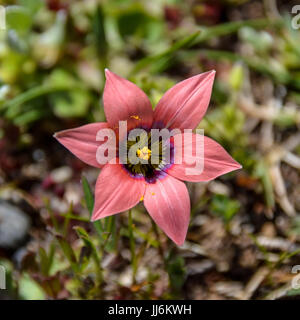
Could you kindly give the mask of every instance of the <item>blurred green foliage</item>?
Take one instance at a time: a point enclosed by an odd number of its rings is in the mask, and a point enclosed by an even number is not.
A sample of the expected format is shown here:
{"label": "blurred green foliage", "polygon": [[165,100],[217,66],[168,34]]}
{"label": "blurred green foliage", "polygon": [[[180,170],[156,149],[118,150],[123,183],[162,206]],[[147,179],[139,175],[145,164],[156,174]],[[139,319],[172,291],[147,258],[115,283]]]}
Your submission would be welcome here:
{"label": "blurred green foliage", "polygon": [[[22,134],[17,144],[28,146],[35,139],[29,139],[33,127],[47,128],[50,137],[55,132],[71,125],[105,120],[101,98],[105,82],[104,71],[106,67],[137,84],[149,97],[154,107],[165,92],[177,82],[195,74],[215,68],[217,72],[210,109],[198,128],[205,128],[205,134],[220,142],[235,159],[243,165],[246,182],[237,186],[262,196],[264,204],[269,209],[275,209],[276,198],[266,151],[259,148],[247,128],[252,125],[259,131],[259,117],[256,124],[249,123],[250,115],[240,108],[239,96],[248,93],[247,86],[256,83],[258,92],[253,99],[262,108],[266,102],[262,100],[263,90],[259,91],[262,81],[273,84],[275,99],[278,91],[283,91],[276,115],[267,120],[275,127],[276,137],[285,136],[286,132],[296,132],[299,128],[299,108],[287,109],[285,105],[300,105],[300,32],[291,28],[290,18],[287,14],[277,18],[252,18],[235,21],[228,18],[225,8],[238,8],[247,1],[220,1],[220,6],[225,10],[222,16],[217,6],[204,17],[205,1],[195,1],[195,8],[180,0],[135,1],[131,0],[87,1],[16,0],[7,2],[6,10],[7,30],[0,30],[0,115],[3,122],[15,125]],[[82,184],[87,214],[77,215],[71,205],[68,211],[59,213],[59,219],[48,203],[44,204],[51,219],[47,231],[56,240],[40,244],[36,255],[27,257],[26,272],[17,273],[18,281],[13,280],[14,266],[7,260],[0,263],[7,265],[9,293],[22,299],[62,298],[106,298],[104,288],[108,271],[102,269],[102,260],[105,255],[114,254],[118,266],[120,239],[126,244],[132,269],[132,284],[126,291],[120,282],[113,280],[123,298],[129,290],[131,298],[181,298],[186,275],[185,260],[174,248],[163,246],[157,230],[153,225],[148,229],[139,228],[141,224],[151,225],[142,221],[140,207],[131,211],[129,224],[122,224],[113,216],[93,223],[92,228],[88,227],[94,204],[93,194],[87,179],[83,177]],[[209,214],[219,217],[227,227],[238,213],[249,214],[236,194],[226,195],[215,193],[203,205]],[[148,248],[159,251],[168,277],[169,291],[154,295],[154,284],[161,277],[156,270],[149,270],[147,282],[138,284],[139,262]],[[237,183],[230,173],[220,180],[230,186]],[[296,219],[290,233],[299,235],[299,223]],[[5,138],[5,131],[0,128],[0,139]],[[73,231],[77,241],[68,237]],[[198,212],[195,206],[192,210],[194,217]]]}
{"label": "blurred green foliage", "polygon": [[223,219],[225,223],[228,223],[234,216],[238,211],[240,207],[240,203],[237,200],[231,199],[224,195],[223,195],[218,194],[213,196],[211,204],[211,209],[213,213],[219,216]]}

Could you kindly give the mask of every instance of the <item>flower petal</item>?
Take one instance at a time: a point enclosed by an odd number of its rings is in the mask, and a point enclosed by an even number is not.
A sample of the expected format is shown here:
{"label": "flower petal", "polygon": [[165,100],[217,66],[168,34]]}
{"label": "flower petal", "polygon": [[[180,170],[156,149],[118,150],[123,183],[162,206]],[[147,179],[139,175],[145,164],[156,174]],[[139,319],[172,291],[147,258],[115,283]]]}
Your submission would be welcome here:
{"label": "flower petal", "polygon": [[128,121],[127,125],[129,130],[136,127],[144,127],[151,128],[153,117],[153,112],[151,104],[145,93],[133,83],[120,77],[107,69],[106,70],[106,82],[103,96],[104,108],[107,120],[113,129],[118,128],[119,123],[117,122],[126,120]]}
{"label": "flower petal", "polygon": [[101,143],[101,142],[96,140],[97,138],[97,133],[102,129],[109,129],[108,123],[94,123],[86,125],[72,129],[61,131],[55,134],[54,137],[70,151],[77,157],[84,162],[92,166],[97,167],[102,167],[97,161],[96,156],[97,150]]}
{"label": "flower petal", "polygon": [[182,245],[186,237],[189,222],[190,212],[190,201],[188,191],[184,183],[168,175],[161,179],[157,179],[155,183],[147,185],[144,200],[144,204],[148,212],[155,222],[167,235],[171,239],[178,245]]}
{"label": "flower petal", "polygon": [[129,209],[136,205],[141,199],[145,192],[145,183],[144,179],[136,179],[130,176],[124,167],[119,164],[112,164],[108,163],[103,168],[97,180],[95,191],[95,204],[92,217],[92,221],[93,221],[118,213]]}
{"label": "flower petal", "polygon": [[[197,182],[202,181],[208,181],[216,178],[219,176],[241,168],[242,166],[231,157],[220,144],[210,138],[196,134],[192,134],[192,139],[187,139],[187,143],[184,138],[184,134],[180,134],[182,140],[178,139],[174,139],[175,163],[169,168],[165,170],[165,171],[172,176],[185,181]],[[196,166],[196,163],[191,163],[196,160],[196,142],[199,147],[204,145],[204,152],[199,154],[197,159],[198,163],[203,165]],[[183,156],[182,164],[176,164],[178,160],[181,155]],[[203,160],[203,154],[204,156],[204,163]],[[179,150],[183,147],[183,150]]]}
{"label": "flower petal", "polygon": [[154,127],[164,127],[172,129],[174,128],[181,129],[192,129],[196,128],[206,112],[210,100],[215,74],[215,70],[203,73],[180,82],[167,91],[158,103],[154,111]]}

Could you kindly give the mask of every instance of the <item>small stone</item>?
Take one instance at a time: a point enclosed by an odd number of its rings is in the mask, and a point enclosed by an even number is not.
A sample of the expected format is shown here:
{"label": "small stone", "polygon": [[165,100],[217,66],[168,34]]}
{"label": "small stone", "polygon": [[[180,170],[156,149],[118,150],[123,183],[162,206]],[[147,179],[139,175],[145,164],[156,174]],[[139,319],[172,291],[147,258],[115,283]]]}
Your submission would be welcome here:
{"label": "small stone", "polygon": [[51,177],[55,184],[56,183],[63,183],[71,179],[72,175],[72,170],[71,168],[67,166],[63,166],[63,167],[58,168],[52,171],[51,173]]}
{"label": "small stone", "polygon": [[28,216],[16,206],[12,205],[5,201],[0,200],[0,247],[7,249],[13,249],[17,248],[19,244],[21,244],[27,235],[30,227],[30,220]]}

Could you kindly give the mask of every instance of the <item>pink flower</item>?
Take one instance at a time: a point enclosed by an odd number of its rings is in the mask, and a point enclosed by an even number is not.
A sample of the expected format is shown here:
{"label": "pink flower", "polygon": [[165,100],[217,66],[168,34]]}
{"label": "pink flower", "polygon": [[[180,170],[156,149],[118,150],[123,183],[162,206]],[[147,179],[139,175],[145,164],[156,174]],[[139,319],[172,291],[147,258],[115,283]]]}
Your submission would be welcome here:
{"label": "pink flower", "polygon": [[[184,160],[182,164],[171,162],[159,167],[147,166],[139,167],[110,162],[104,165],[100,165],[96,158],[97,149],[101,143],[95,139],[99,129],[108,128],[117,129],[120,120],[127,120],[129,131],[135,128],[147,128],[190,129],[195,129],[205,114],[209,103],[214,79],[215,71],[206,72],[190,78],[179,83],[166,92],[153,111],[149,100],[143,91],[133,84],[106,69],[106,83],[103,96],[104,106],[107,122],[89,124],[73,129],[58,132],[55,136],[61,143],[80,159],[90,165],[102,168],[95,187],[95,203],[92,217],[93,221],[130,209],[143,200],[146,208],[152,218],[165,233],[178,245],[182,245],[186,237],[190,214],[190,201],[187,188],[183,181],[191,181],[195,182],[212,180],[221,175],[241,168],[240,164],[235,161],[216,141],[204,136],[204,168],[194,175],[186,175],[186,169],[192,166]],[[180,133],[182,144],[178,144],[178,140],[172,140],[174,157],[183,147],[194,154],[194,147],[200,136],[196,134],[192,134],[193,139],[190,143],[184,144],[184,133]],[[138,152],[143,158],[148,158],[148,153],[152,151],[144,148]]]}

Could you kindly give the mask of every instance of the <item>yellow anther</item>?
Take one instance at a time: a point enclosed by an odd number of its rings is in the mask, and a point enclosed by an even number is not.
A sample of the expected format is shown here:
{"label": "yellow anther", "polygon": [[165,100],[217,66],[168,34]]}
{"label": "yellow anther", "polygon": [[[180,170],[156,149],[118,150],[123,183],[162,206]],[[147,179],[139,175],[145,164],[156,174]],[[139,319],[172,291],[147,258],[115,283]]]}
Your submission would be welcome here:
{"label": "yellow anther", "polygon": [[153,196],[156,194],[153,192],[150,194]]}
{"label": "yellow anther", "polygon": [[141,118],[137,115],[133,115],[130,117],[136,120],[141,120]]}
{"label": "yellow anther", "polygon": [[141,196],[140,201],[143,201],[144,200],[144,196]]}
{"label": "yellow anther", "polygon": [[149,149],[146,146],[144,147],[142,149],[138,149],[137,151],[137,155],[140,159],[147,160],[150,158],[151,154],[151,150]]}

